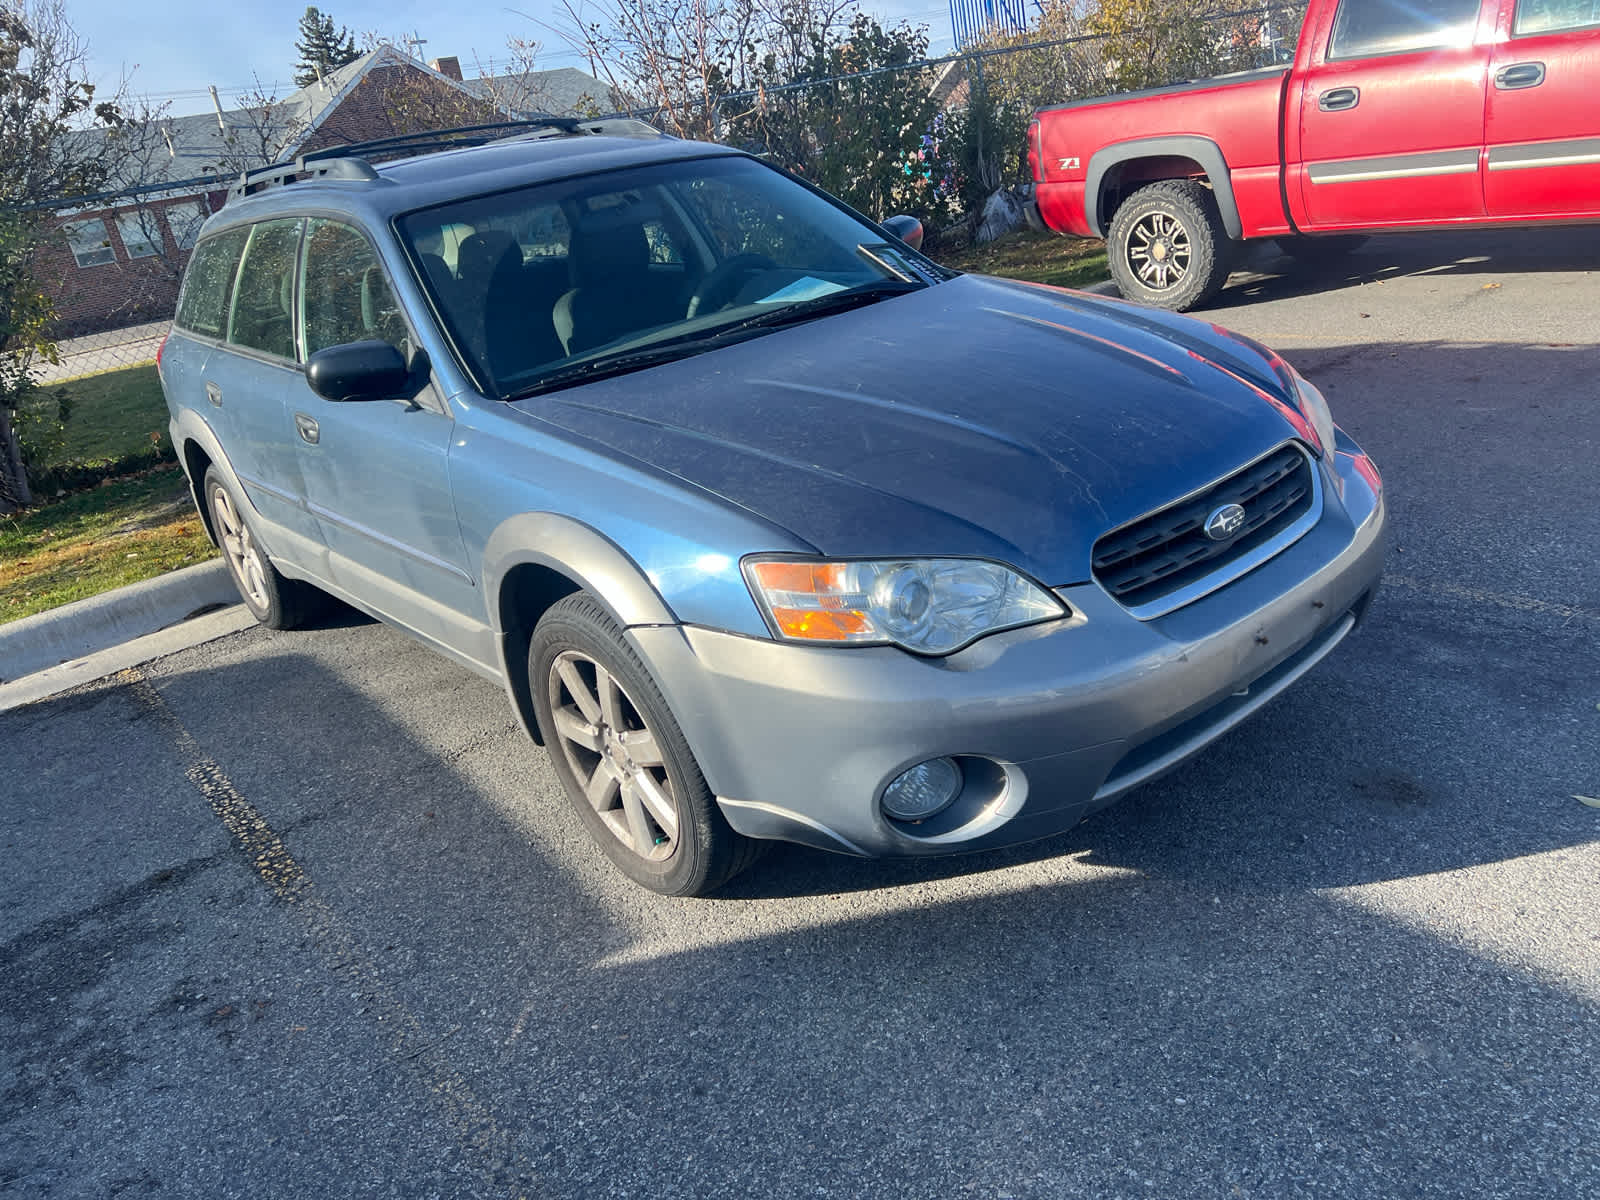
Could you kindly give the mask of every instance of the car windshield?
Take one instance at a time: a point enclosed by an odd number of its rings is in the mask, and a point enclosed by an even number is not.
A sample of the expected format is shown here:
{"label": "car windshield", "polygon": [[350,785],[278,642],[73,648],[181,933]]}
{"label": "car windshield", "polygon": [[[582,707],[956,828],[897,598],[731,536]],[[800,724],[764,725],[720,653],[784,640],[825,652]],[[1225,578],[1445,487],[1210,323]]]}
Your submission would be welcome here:
{"label": "car windshield", "polygon": [[487,394],[506,399],[649,364],[653,356],[676,357],[774,328],[791,312],[797,321],[841,308],[874,301],[940,280],[939,268],[845,210],[760,162],[740,157],[717,157],[652,165],[476,197],[408,214],[397,225],[458,353]]}

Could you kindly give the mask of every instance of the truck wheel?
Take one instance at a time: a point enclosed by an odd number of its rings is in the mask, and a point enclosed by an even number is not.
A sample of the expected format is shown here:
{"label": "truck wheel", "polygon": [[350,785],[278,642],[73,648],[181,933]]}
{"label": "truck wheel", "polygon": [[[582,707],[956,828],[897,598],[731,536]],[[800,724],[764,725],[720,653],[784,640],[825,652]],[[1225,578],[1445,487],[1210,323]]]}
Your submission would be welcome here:
{"label": "truck wheel", "polygon": [[1182,312],[1212,297],[1227,280],[1236,247],[1224,228],[1212,192],[1200,183],[1188,179],[1155,182],[1137,190],[1116,209],[1107,240],[1109,266],[1113,278],[1125,299]]}
{"label": "truck wheel", "polygon": [[1275,238],[1275,242],[1282,252],[1300,262],[1310,265],[1326,264],[1350,253],[1365,243],[1369,239],[1363,235],[1338,235],[1334,236],[1296,236]]}
{"label": "truck wheel", "polygon": [[728,826],[663,696],[611,617],[590,595],[579,591],[554,604],[537,623],[529,649],[529,680],[537,716],[557,774],[587,831],[614,865],[643,887],[670,896],[699,896],[711,892],[754,861],[763,844],[742,837]]}

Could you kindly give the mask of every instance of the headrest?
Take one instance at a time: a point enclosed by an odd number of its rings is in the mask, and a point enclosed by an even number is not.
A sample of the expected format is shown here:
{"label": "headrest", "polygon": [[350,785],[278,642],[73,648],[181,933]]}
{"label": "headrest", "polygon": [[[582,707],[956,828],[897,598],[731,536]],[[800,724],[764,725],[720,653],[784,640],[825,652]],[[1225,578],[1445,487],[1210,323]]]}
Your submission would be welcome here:
{"label": "headrest", "polygon": [[571,234],[569,245],[569,261],[575,285],[584,287],[615,278],[636,277],[647,269],[650,258],[650,249],[644,226],[644,215],[636,208],[620,208],[587,215]]}
{"label": "headrest", "polygon": [[424,252],[418,256],[430,281],[438,288],[447,286],[454,278],[445,259],[440,255],[432,253]]}
{"label": "headrest", "polygon": [[474,233],[462,241],[458,252],[457,275],[462,281],[475,280],[485,282],[508,260],[521,264],[521,248],[513,235],[503,230],[488,229],[480,233]]}

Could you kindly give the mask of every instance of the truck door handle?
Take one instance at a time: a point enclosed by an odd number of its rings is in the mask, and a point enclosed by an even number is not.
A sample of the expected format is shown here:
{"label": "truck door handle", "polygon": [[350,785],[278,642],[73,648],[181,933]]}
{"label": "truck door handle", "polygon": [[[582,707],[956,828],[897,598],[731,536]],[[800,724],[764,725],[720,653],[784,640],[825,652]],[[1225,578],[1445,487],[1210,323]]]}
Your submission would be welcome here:
{"label": "truck door handle", "polygon": [[206,396],[211,405],[215,407],[221,407],[222,401],[222,392],[220,386],[210,380],[204,381],[204,388]]}
{"label": "truck door handle", "polygon": [[320,438],[320,429],[317,421],[308,415],[296,412],[293,417],[300,438],[309,445],[318,445]]}
{"label": "truck door handle", "polygon": [[1541,62],[1526,62],[1505,66],[1495,73],[1495,87],[1500,90],[1518,90],[1539,86],[1545,79],[1545,64]]}
{"label": "truck door handle", "polygon": [[1318,98],[1319,110],[1326,112],[1348,111],[1358,106],[1360,93],[1359,88],[1353,87],[1341,87],[1322,92]]}

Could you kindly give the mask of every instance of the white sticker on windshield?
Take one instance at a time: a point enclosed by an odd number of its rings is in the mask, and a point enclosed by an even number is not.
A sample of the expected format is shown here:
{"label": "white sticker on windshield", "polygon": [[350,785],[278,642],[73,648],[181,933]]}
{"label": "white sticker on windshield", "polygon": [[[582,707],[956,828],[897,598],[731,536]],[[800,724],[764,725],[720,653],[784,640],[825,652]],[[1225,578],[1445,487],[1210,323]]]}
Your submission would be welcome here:
{"label": "white sticker on windshield", "polygon": [[845,290],[845,285],[812,277],[804,277],[761,299],[756,303],[793,303],[823,296],[836,292]]}

